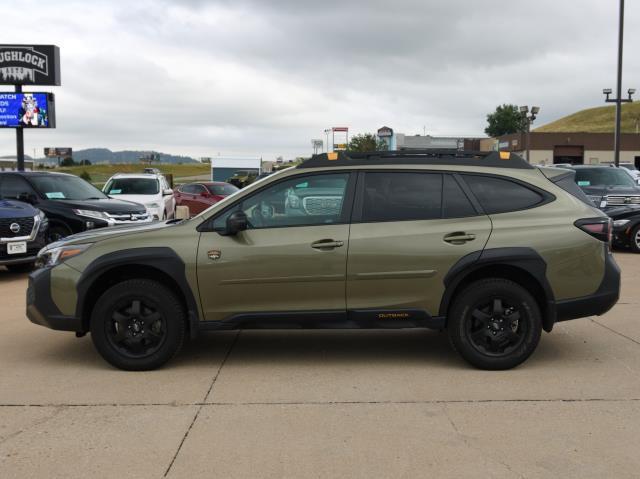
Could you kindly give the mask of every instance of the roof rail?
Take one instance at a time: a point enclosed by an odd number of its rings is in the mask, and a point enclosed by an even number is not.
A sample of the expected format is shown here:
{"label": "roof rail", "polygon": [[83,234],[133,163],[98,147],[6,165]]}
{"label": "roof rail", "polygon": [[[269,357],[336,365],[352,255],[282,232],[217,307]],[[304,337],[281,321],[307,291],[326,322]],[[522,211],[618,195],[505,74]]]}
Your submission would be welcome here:
{"label": "roof rail", "polygon": [[509,152],[500,152],[496,151],[486,152],[451,149],[407,149],[401,150],[362,152],[350,152],[346,151],[318,154],[301,163],[297,168],[314,168],[334,166],[358,166],[395,164],[410,165],[456,165],[524,169],[532,169],[533,167],[519,156]]}

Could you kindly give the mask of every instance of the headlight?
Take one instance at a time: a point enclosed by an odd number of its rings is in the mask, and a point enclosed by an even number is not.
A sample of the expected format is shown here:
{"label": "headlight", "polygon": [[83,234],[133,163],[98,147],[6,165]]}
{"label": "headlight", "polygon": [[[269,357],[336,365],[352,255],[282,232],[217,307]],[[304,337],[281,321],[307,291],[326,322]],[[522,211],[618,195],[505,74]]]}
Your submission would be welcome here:
{"label": "headlight", "polygon": [[42,228],[46,228],[48,225],[48,219],[43,211],[39,211],[39,216],[41,227]]}
{"label": "headlight", "polygon": [[613,221],[613,226],[617,228],[626,226],[629,222],[630,224],[630,220],[626,219],[620,219],[622,220],[617,220]]}
{"label": "headlight", "polygon": [[160,208],[161,205],[158,203],[150,203],[145,205],[148,208],[154,208],[152,209]]}
{"label": "headlight", "polygon": [[90,244],[80,244],[76,245],[70,245],[51,248],[47,247],[43,248],[38,254],[36,262],[36,266],[40,268],[45,267],[52,267],[57,265],[64,261],[82,253],[92,245]]}
{"label": "headlight", "polygon": [[73,211],[76,215],[95,219],[107,220],[109,218],[107,214],[106,213],[101,211],[87,210],[77,209],[73,209]]}

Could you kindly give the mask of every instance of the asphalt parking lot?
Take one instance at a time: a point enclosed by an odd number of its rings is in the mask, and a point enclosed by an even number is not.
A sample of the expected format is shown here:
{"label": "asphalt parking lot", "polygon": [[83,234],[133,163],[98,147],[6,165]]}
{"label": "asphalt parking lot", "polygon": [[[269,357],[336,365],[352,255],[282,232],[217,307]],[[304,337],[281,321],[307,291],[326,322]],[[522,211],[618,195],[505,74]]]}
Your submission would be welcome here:
{"label": "asphalt parking lot", "polygon": [[624,274],[621,302],[604,317],[578,320],[557,325],[552,335],[544,334],[536,354],[519,369],[492,373],[469,368],[449,347],[445,335],[434,331],[256,331],[209,333],[186,345],[181,355],[162,370],[134,374],[113,369],[96,354],[90,340],[32,325],[24,316],[26,276],[0,271],[0,477],[4,478],[43,477],[225,477],[638,477],[640,426],[640,327],[637,316],[640,287],[640,256],[620,252],[616,256]]}

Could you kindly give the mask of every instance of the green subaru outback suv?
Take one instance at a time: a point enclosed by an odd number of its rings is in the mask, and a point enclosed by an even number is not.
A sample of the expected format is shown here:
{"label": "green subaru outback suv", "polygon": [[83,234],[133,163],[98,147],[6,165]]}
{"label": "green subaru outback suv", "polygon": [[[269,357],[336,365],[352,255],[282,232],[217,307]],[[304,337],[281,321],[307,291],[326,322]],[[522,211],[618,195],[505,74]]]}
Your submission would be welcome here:
{"label": "green subaru outback suv", "polygon": [[472,365],[486,369],[508,369],[521,363],[534,352],[543,330],[550,332],[556,322],[606,313],[618,299],[621,275],[609,249],[611,223],[574,184],[572,171],[532,167],[518,156],[497,152],[487,153],[425,150],[359,154],[331,153],[314,156],[310,160],[261,180],[228,197],[192,219],[78,234],[44,248],[39,255],[40,268],[30,275],[27,297],[27,315],[32,322],[59,330],[75,331],[79,337],[89,332],[98,351],[111,365],[128,370],[146,370],[160,367],[178,352],[186,336],[195,337],[202,331],[247,328],[446,328],[452,346]]}

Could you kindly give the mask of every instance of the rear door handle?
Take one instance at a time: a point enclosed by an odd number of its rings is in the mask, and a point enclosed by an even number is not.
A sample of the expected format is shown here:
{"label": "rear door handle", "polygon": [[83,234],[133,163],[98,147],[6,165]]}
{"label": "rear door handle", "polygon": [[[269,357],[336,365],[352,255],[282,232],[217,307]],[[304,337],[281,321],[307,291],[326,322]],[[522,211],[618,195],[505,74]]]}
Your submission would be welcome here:
{"label": "rear door handle", "polygon": [[344,246],[344,241],[336,241],[332,239],[322,239],[324,240],[319,240],[312,243],[311,247],[315,249],[322,250],[334,249],[335,248]]}
{"label": "rear door handle", "polygon": [[459,245],[475,239],[477,237],[473,234],[469,234],[462,232],[456,232],[444,236],[443,240],[451,244],[455,244]]}

